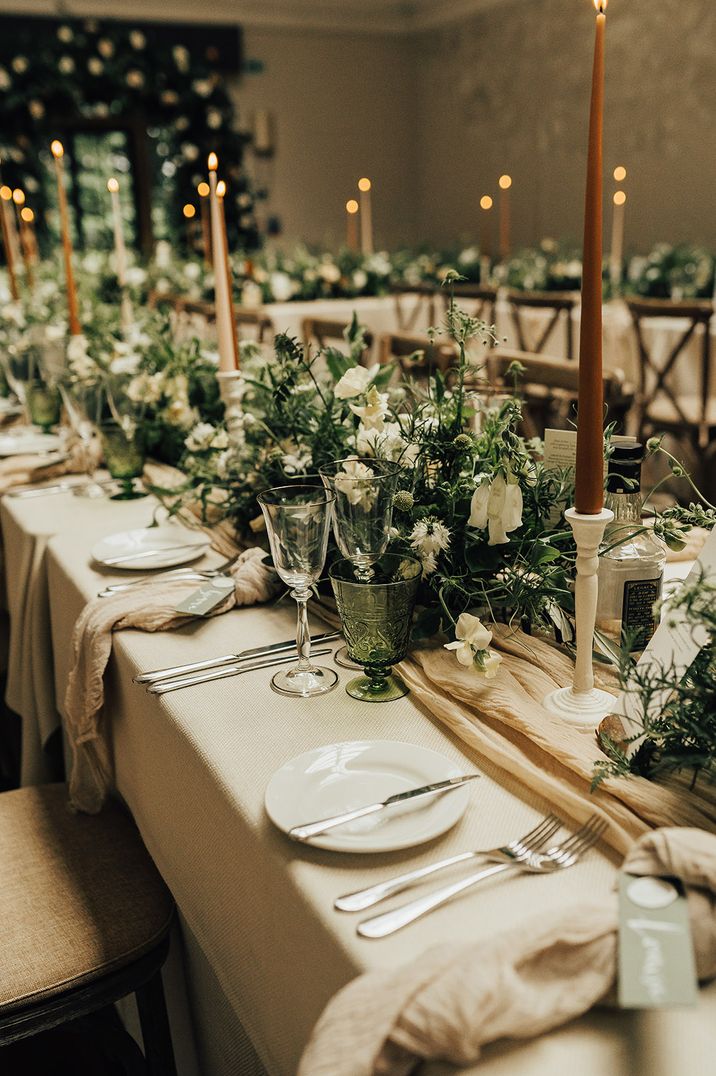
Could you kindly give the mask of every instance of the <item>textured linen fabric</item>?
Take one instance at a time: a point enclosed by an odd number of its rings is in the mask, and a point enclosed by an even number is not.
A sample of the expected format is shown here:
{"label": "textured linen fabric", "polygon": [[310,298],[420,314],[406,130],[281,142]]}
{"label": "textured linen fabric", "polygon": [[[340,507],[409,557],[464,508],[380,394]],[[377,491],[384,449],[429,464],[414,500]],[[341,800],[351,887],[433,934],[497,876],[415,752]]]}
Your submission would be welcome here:
{"label": "textured linen fabric", "polygon": [[[183,624],[195,618],[176,612],[176,607],[197,589],[197,582],[173,578],[146,588],[135,588],[89,602],[77,622],[72,637],[73,665],[69,674],[65,702],[65,730],[71,751],[70,798],[74,809],[95,813],[100,810],[112,785],[112,767],[106,731],[101,719],[104,696],[104,673],[111,653],[113,632],[134,627],[147,632],[164,631]],[[225,600],[208,613],[209,617],[222,614],[237,606],[251,605],[269,600],[278,589],[275,573],[265,562],[266,553],[257,547],[243,552],[231,570],[235,586]]]}
{"label": "textured linen fabric", "polygon": [[[475,946],[452,945],[431,950],[403,968],[370,973],[353,982],[332,1001],[318,1023],[299,1068],[299,1076],[408,1076],[419,1059],[443,1059],[462,1065],[479,1060],[483,1045],[504,1037],[531,1038],[565,1022],[606,998],[615,985],[618,923],[617,895],[602,903],[584,903],[524,922],[517,928]],[[703,980],[716,976],[716,835],[693,829],[663,829],[642,837],[626,858],[623,869],[638,875],[679,877],[686,884],[698,979]]]}
{"label": "textured linen fabric", "polygon": [[0,1014],[80,985],[127,964],[154,948],[167,932],[174,904],[127,813],[115,805],[99,818],[77,817],[68,810],[66,785],[47,785],[0,794],[0,922],[2,926],[2,960],[0,964]]}

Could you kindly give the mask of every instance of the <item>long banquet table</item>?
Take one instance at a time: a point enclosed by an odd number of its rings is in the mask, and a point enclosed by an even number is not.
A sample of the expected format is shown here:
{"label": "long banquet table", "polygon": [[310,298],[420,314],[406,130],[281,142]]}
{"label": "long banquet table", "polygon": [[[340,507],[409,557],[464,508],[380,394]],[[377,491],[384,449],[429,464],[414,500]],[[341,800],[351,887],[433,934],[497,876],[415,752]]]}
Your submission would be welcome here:
{"label": "long banquet table", "polygon": [[[380,738],[418,744],[443,752],[467,771],[476,765],[475,757],[410,697],[385,706],[362,705],[339,690],[323,698],[295,701],[271,693],[266,670],[160,697],[149,696],[131,680],[137,672],[290,637],[294,626],[292,610],[285,604],[243,609],[169,633],[118,632],[107,676],[105,719],[111,734],[118,790],[133,813],[147,846],[177,900],[182,936],[171,968],[184,982],[173,984],[168,997],[182,1076],[292,1076],[313,1024],[332,995],[360,971],[406,962],[431,945],[487,937],[547,908],[610,894],[617,864],[611,852],[597,849],[567,873],[553,877],[524,877],[482,888],[388,939],[375,943],[357,938],[354,918],[333,912],[332,899],[340,893],[464,848],[489,846],[526,831],[550,806],[485,760],[467,812],[450,833],[418,850],[364,857],[339,855],[295,846],[272,827],[263,810],[264,789],[273,771],[292,756],[318,745],[354,739]],[[61,715],[70,659],[69,641],[79,612],[105,582],[125,576],[93,567],[89,550],[105,534],[149,523],[152,501],[87,503],[64,493],[53,498],[2,501],[3,534],[26,573],[7,574],[9,608],[17,614],[25,592],[32,621],[48,649],[13,647],[14,681],[43,680],[43,699]],[[599,1010],[531,1043],[494,1045],[472,1071],[490,1076],[544,1076],[576,1067],[582,1076],[672,1076],[707,1072],[716,1047],[716,985],[703,990],[698,1010],[646,1014]],[[433,1076],[453,1070],[437,1063],[424,1069]],[[191,1029],[180,1001],[184,992],[191,1010]]]}

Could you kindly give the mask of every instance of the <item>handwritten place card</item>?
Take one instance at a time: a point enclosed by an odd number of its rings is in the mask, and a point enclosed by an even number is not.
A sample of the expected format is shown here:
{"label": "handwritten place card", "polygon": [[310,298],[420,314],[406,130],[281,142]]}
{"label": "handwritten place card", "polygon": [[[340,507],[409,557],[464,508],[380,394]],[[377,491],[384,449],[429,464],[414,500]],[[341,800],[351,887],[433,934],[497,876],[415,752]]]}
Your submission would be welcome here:
{"label": "handwritten place card", "polygon": [[194,591],[176,607],[176,612],[197,616],[205,616],[221,603],[225,601],[234,588],[234,581],[229,575],[218,575]]}
{"label": "handwritten place card", "polygon": [[622,1008],[657,1009],[675,1006],[695,1006],[698,999],[698,987],[686,897],[681,882],[677,879],[634,875],[622,872],[619,879],[618,1000]]}
{"label": "handwritten place card", "polygon": [[[674,684],[681,680],[701,650],[708,643],[708,633],[702,628],[695,629],[688,621],[684,610],[672,610],[667,612],[638,661],[637,668],[644,669],[652,665],[660,668],[672,670]],[[643,704],[637,691],[628,689],[620,694],[612,713],[623,717],[628,735],[632,735],[643,726]],[[701,577],[716,580],[716,528],[711,533],[686,580],[686,585],[692,584]],[[670,691],[666,689],[661,692],[654,692],[650,699],[647,714],[648,718],[656,718],[668,702]],[[627,753],[630,757],[635,753],[641,742],[640,738],[628,746]]]}

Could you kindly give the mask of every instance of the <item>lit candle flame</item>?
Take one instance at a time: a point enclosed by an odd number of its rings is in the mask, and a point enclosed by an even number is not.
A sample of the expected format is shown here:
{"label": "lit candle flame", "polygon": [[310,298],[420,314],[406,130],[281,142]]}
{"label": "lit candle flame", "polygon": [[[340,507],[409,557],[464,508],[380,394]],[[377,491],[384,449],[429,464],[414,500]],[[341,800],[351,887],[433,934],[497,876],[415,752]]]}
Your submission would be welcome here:
{"label": "lit candle flame", "polygon": [[358,187],[361,192],[367,192],[371,190],[372,185],[370,179],[366,177],[361,177],[358,182]]}
{"label": "lit candle flame", "polygon": [[605,14],[608,2],[608,0],[594,0],[594,5],[596,10],[598,14]]}
{"label": "lit candle flame", "polygon": [[32,223],[34,220],[34,213],[32,209],[26,206],[21,210],[21,216],[22,220],[28,223]]}
{"label": "lit candle flame", "polygon": [[483,195],[480,200],[480,206],[483,210],[487,210],[491,209],[493,205],[493,201],[492,197],[488,195]]}
{"label": "lit candle flame", "polygon": [[56,139],[51,142],[51,151],[55,159],[61,159],[64,154],[64,149],[62,143]]}
{"label": "lit candle flame", "polygon": [[616,182],[621,182],[625,180],[627,175],[627,169],[623,166],[617,166],[614,170],[613,177]]}
{"label": "lit candle flame", "polygon": [[219,198],[223,198],[226,193],[226,184],[224,180],[219,180],[217,184],[217,188],[216,193]]}
{"label": "lit candle flame", "polygon": [[218,168],[218,157],[215,152],[211,152],[208,157],[208,160],[207,164],[209,171],[215,172]]}
{"label": "lit candle flame", "polygon": [[196,215],[196,210],[193,204],[188,203],[183,206],[183,214],[186,219],[191,219]]}
{"label": "lit candle flame", "polygon": [[8,185],[3,185],[0,189],[0,196],[4,201],[8,201],[12,200],[12,190]]}
{"label": "lit candle flame", "polygon": [[620,206],[624,205],[627,199],[627,196],[625,192],[621,190],[616,191],[613,197],[613,201],[616,206]]}
{"label": "lit candle flame", "polygon": [[208,183],[204,182],[200,182],[197,187],[197,192],[199,196],[203,198],[207,197],[210,193],[210,187]]}
{"label": "lit candle flame", "polygon": [[25,201],[25,194],[21,189],[17,188],[12,192],[12,198],[14,203],[18,206],[24,205]]}
{"label": "lit candle flame", "polygon": [[359,210],[359,206],[358,202],[354,199],[349,199],[346,203],[345,207],[347,213],[352,215],[357,213]]}
{"label": "lit candle flame", "polygon": [[119,184],[117,178],[111,177],[107,182],[107,188],[110,193],[117,193],[119,190]]}
{"label": "lit candle flame", "polygon": [[502,174],[499,179],[499,185],[502,190],[506,190],[510,188],[512,184],[512,177],[507,174]]}

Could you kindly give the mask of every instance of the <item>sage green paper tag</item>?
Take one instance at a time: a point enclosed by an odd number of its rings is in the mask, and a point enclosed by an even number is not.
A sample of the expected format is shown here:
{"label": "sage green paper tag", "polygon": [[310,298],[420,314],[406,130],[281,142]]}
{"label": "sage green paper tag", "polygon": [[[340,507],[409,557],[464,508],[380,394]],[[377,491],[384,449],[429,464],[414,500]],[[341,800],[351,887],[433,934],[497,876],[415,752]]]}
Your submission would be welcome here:
{"label": "sage green paper tag", "polygon": [[686,899],[681,882],[675,878],[641,877],[621,872],[619,884],[618,1000],[621,1007],[642,1009],[695,1006],[698,999],[698,987]]}
{"label": "sage green paper tag", "polygon": [[225,574],[212,579],[194,591],[176,607],[176,612],[197,616],[205,616],[217,606],[226,600],[227,596],[234,588],[234,580]]}

